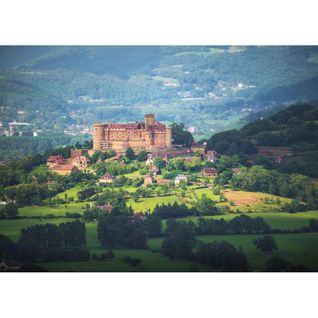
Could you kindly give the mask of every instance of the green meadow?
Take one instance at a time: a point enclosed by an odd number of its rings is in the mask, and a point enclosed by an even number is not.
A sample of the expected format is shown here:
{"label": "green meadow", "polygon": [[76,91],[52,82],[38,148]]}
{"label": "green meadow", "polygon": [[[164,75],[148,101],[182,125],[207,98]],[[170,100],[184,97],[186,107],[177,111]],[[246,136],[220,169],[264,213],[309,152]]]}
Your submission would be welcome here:
{"label": "green meadow", "polygon": [[[272,256],[277,255],[289,261],[294,265],[304,265],[314,270],[318,270],[318,233],[300,233],[296,234],[274,234],[275,239],[279,249],[275,252],[269,253],[262,253],[258,250],[256,248],[252,242],[256,238],[260,237],[262,235],[249,235],[245,234],[231,235],[205,235],[197,236],[196,239],[206,243],[217,241],[226,241],[232,244],[238,248],[242,248],[243,252],[246,254],[251,271],[260,271],[264,270],[265,262]],[[159,250],[163,239],[161,238],[154,238],[152,239],[148,239],[148,245],[151,250]]]}
{"label": "green meadow", "polygon": [[[159,252],[163,238],[152,238],[147,240],[148,250],[125,249],[114,249],[115,259],[104,261],[72,262],[53,262],[41,263],[41,265],[51,271],[151,271],[183,271],[198,270],[203,271],[208,269],[204,266],[190,261],[180,260],[172,260],[166,257],[162,256]],[[264,254],[257,250],[251,241],[255,238],[261,235],[207,235],[197,236],[197,239],[206,242],[225,240],[237,247],[241,247],[246,254],[252,271],[263,271],[266,260],[271,256],[277,255],[282,257],[291,262],[295,265],[302,264],[314,269],[318,270],[318,233],[295,233],[290,234],[274,234],[279,249],[274,253],[270,253]],[[297,228],[307,225],[310,218],[314,218],[318,219],[318,211],[311,211],[292,214],[288,213],[254,213],[249,215],[255,217],[259,216],[264,218],[273,228],[290,229]],[[68,218],[44,219],[31,219],[0,220],[0,233],[17,242],[22,228],[36,224],[55,223],[60,223],[75,220]],[[87,247],[91,253],[100,254],[106,251],[100,247],[97,237],[97,223],[87,223],[86,227]],[[141,259],[142,263],[135,267],[129,265],[120,259],[125,256]],[[218,219],[222,218],[229,220],[238,215],[233,213],[219,216],[207,217]],[[178,220],[189,220],[196,222],[198,217],[186,217]]]}
{"label": "green meadow", "polygon": [[75,219],[65,218],[57,218],[55,219],[26,219],[4,220],[0,220],[0,233],[10,238],[11,240],[16,241],[19,239],[20,235],[20,230],[23,228],[37,224],[44,224],[49,223],[56,224],[73,221]]}
{"label": "green meadow", "polygon": [[83,213],[83,208],[86,206],[87,202],[73,202],[75,203],[62,204],[55,206],[29,206],[21,208],[19,208],[19,215],[23,217],[43,217],[48,215],[51,214],[55,216],[63,216],[67,213]]}
{"label": "green meadow", "polygon": [[[264,219],[273,229],[294,229],[303,227],[308,225],[309,219],[313,218],[314,219],[318,219],[318,211],[310,211],[306,212],[293,213],[279,212],[255,213],[246,214],[251,217],[260,217]],[[228,221],[241,214],[232,213],[227,214],[214,216],[207,216],[203,218],[223,219]],[[198,217],[190,216],[192,217],[188,217],[177,219],[184,221],[190,221],[197,222]]]}

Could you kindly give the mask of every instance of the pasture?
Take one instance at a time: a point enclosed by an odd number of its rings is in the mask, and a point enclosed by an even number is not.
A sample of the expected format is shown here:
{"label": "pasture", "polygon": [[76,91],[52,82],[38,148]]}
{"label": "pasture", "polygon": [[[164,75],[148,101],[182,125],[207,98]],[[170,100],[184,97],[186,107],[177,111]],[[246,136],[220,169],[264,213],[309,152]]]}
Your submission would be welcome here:
{"label": "pasture", "polygon": [[4,220],[0,220],[0,234],[2,234],[10,238],[11,240],[16,241],[19,239],[21,229],[30,226],[37,224],[45,224],[47,223],[56,224],[73,221],[75,219],[65,218],[57,218],[55,219],[26,219]]}
{"label": "pasture", "polygon": [[[303,227],[308,225],[309,219],[313,218],[314,219],[318,219],[318,211],[309,211],[307,212],[290,213],[282,212],[255,213],[245,214],[251,217],[260,217],[264,219],[273,229],[295,229]],[[212,216],[206,216],[203,218],[223,219],[229,221],[241,214],[232,213],[227,214]],[[198,218],[199,217],[193,216],[189,217],[180,218],[177,220],[197,222]]]}
{"label": "pasture", "polygon": [[[231,235],[206,235],[196,236],[197,240],[207,243],[218,241],[226,241],[232,244],[238,248],[241,247],[247,258],[251,271],[264,271],[265,262],[272,256],[277,255],[289,261],[294,265],[304,265],[313,269],[318,270],[318,233],[300,233],[298,234],[275,234],[274,236],[278,246],[278,250],[276,252],[268,253],[262,253],[258,250],[256,248],[252,242],[255,238],[261,237],[261,235],[249,235],[245,234]],[[160,248],[163,238],[152,238],[147,241],[150,249],[155,250],[161,249]]]}
{"label": "pasture", "polygon": [[60,204],[56,206],[28,206],[20,208],[19,209],[19,215],[23,217],[42,217],[46,216],[50,214],[56,216],[63,216],[67,214],[65,213],[83,213],[83,208],[89,203],[85,202],[75,202],[71,203],[65,204]]}

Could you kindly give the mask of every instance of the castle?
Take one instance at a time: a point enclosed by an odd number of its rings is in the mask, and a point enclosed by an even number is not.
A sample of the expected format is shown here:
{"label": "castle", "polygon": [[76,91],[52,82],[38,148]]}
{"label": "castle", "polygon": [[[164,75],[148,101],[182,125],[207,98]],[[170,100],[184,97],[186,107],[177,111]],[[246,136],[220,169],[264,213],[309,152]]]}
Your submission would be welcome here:
{"label": "castle", "polygon": [[93,124],[93,150],[114,150],[117,152],[124,152],[129,147],[138,152],[142,150],[151,151],[166,150],[172,147],[172,129],[161,123],[156,122],[153,114],[147,114],[145,117],[145,122],[139,122],[128,124],[115,124],[111,123],[97,124]]}

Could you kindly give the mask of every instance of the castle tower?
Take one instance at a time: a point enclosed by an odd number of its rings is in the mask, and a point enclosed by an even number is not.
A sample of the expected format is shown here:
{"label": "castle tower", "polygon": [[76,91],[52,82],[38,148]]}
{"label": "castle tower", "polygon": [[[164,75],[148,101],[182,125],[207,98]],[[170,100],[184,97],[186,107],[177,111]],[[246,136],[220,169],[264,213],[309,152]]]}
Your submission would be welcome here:
{"label": "castle tower", "polygon": [[171,148],[172,146],[172,128],[170,127],[166,127],[166,146],[167,148]]}
{"label": "castle tower", "polygon": [[93,149],[96,150],[100,150],[102,149],[101,144],[102,141],[104,141],[104,125],[102,124],[94,124],[93,127]]}
{"label": "castle tower", "polygon": [[149,128],[149,126],[151,126],[155,124],[155,122],[154,115],[152,114],[146,114],[145,117],[145,127],[147,131]]}

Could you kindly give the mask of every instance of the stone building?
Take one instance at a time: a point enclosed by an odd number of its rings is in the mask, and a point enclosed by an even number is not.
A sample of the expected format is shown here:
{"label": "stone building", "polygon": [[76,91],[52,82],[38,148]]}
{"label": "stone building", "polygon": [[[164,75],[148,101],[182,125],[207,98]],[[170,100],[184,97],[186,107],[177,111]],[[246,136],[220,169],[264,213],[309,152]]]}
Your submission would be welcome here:
{"label": "stone building", "polygon": [[129,146],[135,151],[145,150],[149,151],[161,149],[170,149],[172,146],[172,131],[170,127],[156,121],[153,114],[147,114],[145,117],[145,122],[139,122],[127,124],[116,124],[112,123],[96,124],[93,125],[93,150],[114,150],[117,152],[124,152]]}

